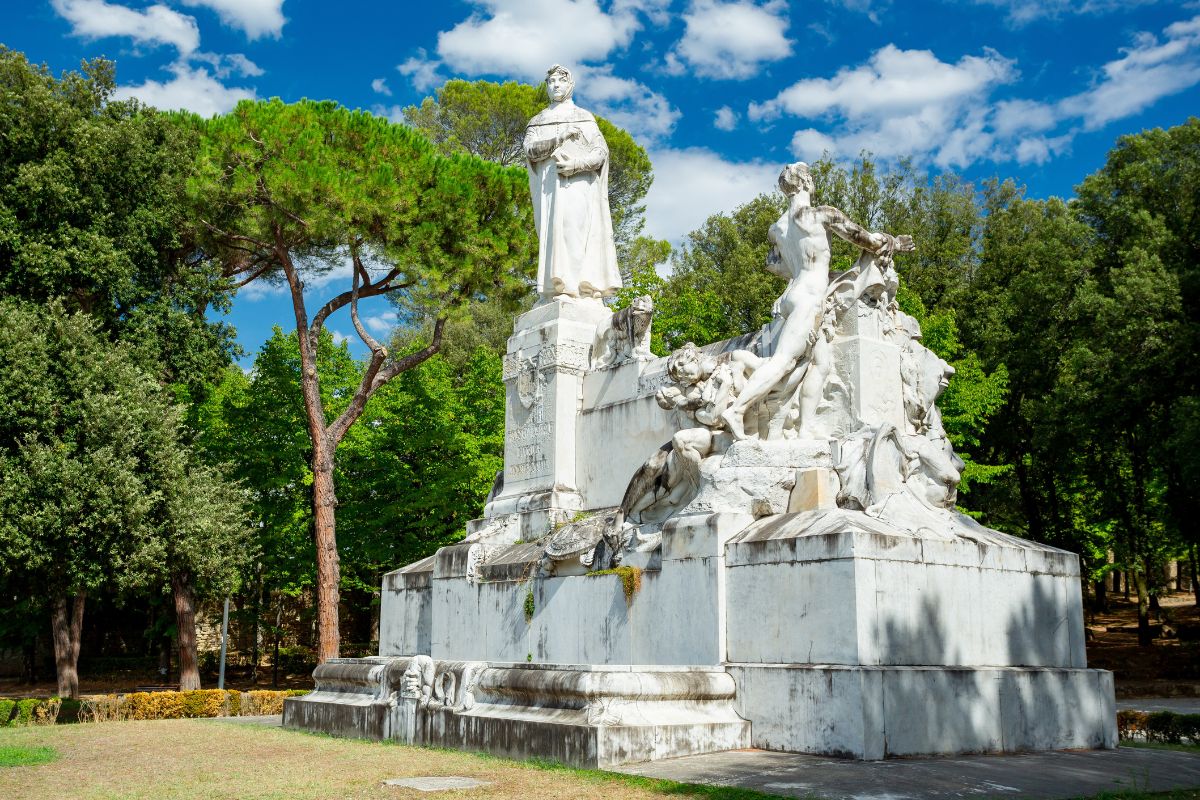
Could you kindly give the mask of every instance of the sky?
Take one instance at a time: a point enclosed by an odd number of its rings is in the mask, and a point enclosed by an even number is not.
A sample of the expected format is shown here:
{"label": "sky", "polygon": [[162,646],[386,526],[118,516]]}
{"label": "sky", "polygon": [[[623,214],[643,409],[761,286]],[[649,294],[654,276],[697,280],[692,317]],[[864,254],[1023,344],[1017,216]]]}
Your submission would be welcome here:
{"label": "sky", "polygon": [[[551,64],[561,63],[575,70],[577,103],[628,129],[650,154],[656,178],[647,199],[646,234],[678,242],[712,214],[729,210],[773,187],[782,164],[829,155],[847,162],[866,150],[884,164],[906,157],[931,174],[951,170],[975,182],[993,176],[1018,180],[1032,197],[1070,196],[1075,185],[1100,166],[1119,135],[1180,124],[1200,111],[1200,0],[765,0],[442,0],[435,2],[268,0],[0,0],[0,43],[59,73],[98,55],[116,60],[119,92],[163,109],[184,108],[206,115],[226,112],[243,98],[330,99],[401,121],[403,111],[450,78],[540,81]],[[237,296],[230,318],[250,359],[274,326],[295,327],[289,299],[280,287],[250,285]],[[373,332],[385,334],[396,321],[385,300],[377,299],[363,308]],[[314,301],[348,286],[347,270],[308,283]],[[330,320],[336,337],[353,332],[345,310]],[[351,334],[352,353],[366,352]]]}

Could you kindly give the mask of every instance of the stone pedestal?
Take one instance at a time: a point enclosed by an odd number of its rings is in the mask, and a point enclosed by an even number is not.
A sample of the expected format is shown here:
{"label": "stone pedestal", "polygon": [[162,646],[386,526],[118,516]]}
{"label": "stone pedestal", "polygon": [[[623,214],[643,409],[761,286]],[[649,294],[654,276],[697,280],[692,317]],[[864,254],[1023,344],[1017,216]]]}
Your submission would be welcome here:
{"label": "stone pedestal", "polygon": [[576,444],[584,377],[589,368],[590,354],[598,329],[608,323],[612,313],[601,303],[590,301],[549,301],[518,317],[505,357],[503,377],[506,389],[505,450],[503,489],[484,510],[484,518],[500,520],[506,528],[514,529],[516,539],[529,540],[545,534],[553,524],[561,522],[585,507],[576,471]]}
{"label": "stone pedestal", "polygon": [[751,725],[733,710],[734,680],[721,668],[564,665],[446,661],[418,657],[333,660],[317,668],[315,692],[285,701],[283,726],[377,739],[393,739],[407,744],[475,750],[513,758],[546,758],[576,766],[593,768],[749,747]]}

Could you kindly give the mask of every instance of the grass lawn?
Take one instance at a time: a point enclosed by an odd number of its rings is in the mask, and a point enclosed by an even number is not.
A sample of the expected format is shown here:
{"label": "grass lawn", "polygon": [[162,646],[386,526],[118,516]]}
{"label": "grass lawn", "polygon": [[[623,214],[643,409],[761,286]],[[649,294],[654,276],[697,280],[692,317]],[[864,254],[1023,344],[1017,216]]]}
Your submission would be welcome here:
{"label": "grass lawn", "polygon": [[0,767],[30,766],[48,763],[58,758],[58,753],[52,747],[36,746],[10,745],[0,744]]}
{"label": "grass lawn", "polygon": [[[708,800],[762,800],[771,796],[742,789],[692,785],[608,773],[510,761],[479,755],[334,738],[258,726],[210,720],[173,720],[0,729],[0,776],[0,796],[7,800],[58,798],[145,798],[154,800],[235,798],[239,800],[327,798],[425,798],[615,800],[696,796]],[[381,785],[384,779],[420,776],[466,776],[490,782],[485,788],[430,793]],[[1200,800],[1200,790],[1151,794],[1132,792],[1102,796],[1121,800]]]}
{"label": "grass lawn", "polygon": [[[0,752],[9,747],[50,747],[60,755],[55,763],[17,767],[0,771],[0,796],[7,800],[59,798],[145,798],[149,800],[216,798],[300,800],[307,798],[471,798],[477,800],[496,798],[602,800],[694,796],[716,800],[759,800],[770,796],[740,789],[695,786],[607,773],[534,765],[471,754],[344,739],[214,720],[170,720],[0,729]],[[481,789],[428,792],[381,785],[388,778],[453,775],[477,778],[492,784]]]}

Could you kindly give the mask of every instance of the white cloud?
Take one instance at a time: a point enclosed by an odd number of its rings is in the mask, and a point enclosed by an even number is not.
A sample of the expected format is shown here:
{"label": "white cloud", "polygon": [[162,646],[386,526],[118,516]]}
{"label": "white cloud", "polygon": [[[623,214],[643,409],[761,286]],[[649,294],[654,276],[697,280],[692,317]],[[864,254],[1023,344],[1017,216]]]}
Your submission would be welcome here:
{"label": "white cloud", "polygon": [[981,56],[965,56],[955,63],[941,62],[931,51],[902,50],[889,44],[874,53],[866,64],[841,70],[832,78],[802,79],[765,103],[749,105],[750,119],[769,120],[787,114],[799,117],[832,119],[836,125],[831,133],[809,128],[798,131],[791,140],[794,153],[812,159],[827,151],[834,156],[851,159],[866,149],[881,158],[929,156],[941,166],[965,166],[992,144],[983,132],[984,116],[980,112],[988,95],[997,86],[1014,80],[1016,73],[1012,61],[989,49]]}
{"label": "white cloud", "polygon": [[241,99],[256,99],[256,92],[251,88],[227,87],[214,78],[207,70],[178,63],[168,68],[175,74],[171,80],[164,82],[149,80],[138,86],[119,86],[113,95],[118,99],[134,97],[145,103],[160,109],[185,109],[206,117],[230,111]]}
{"label": "white cloud", "polygon": [[627,46],[640,26],[638,14],[644,7],[661,10],[661,4],[614,3],[608,12],[602,10],[597,0],[471,0],[475,10],[468,19],[438,35],[437,54],[451,69],[470,74],[498,74],[530,80],[539,80],[551,64],[603,61],[613,51]]}
{"label": "white cloud", "polygon": [[193,54],[191,60],[209,64],[213,69],[214,76],[219,79],[223,79],[234,73],[247,77],[255,77],[263,75],[264,71],[244,55],[239,53],[234,54],[198,53]]}
{"label": "white cloud", "polygon": [[381,313],[364,317],[363,321],[366,327],[377,333],[384,334],[390,333],[397,325],[399,320],[398,314],[394,311],[386,311]]}
{"label": "white cloud", "polygon": [[801,80],[764,103],[751,103],[747,113],[752,120],[769,121],[785,115],[822,120],[828,124],[801,128],[792,135],[792,151],[801,158],[814,159],[826,153],[838,158],[853,158],[865,150],[882,159],[908,156],[944,167],[964,167],[982,159],[1014,159],[1021,163],[1042,163],[1068,150],[1079,130],[1095,130],[1140,112],[1162,98],[1200,84],[1200,15],[1168,25],[1159,36],[1140,32],[1118,58],[1101,66],[1091,87],[1057,101],[1014,98],[992,101],[993,92],[1016,79],[1015,63],[992,51],[946,64],[927,51],[903,51],[890,44],[875,53],[866,64],[842,69],[834,77]]}
{"label": "white cloud", "polygon": [[598,67],[581,67],[573,71],[577,86],[577,100],[587,104],[590,109],[631,133],[635,138],[652,141],[666,137],[672,132],[681,113],[661,94],[653,91],[638,81],[614,76],[608,66]]}
{"label": "white cloud", "polygon": [[392,93],[384,78],[377,78],[371,81],[372,90],[377,93],[390,97]]}
{"label": "white cloud", "polygon": [[762,104],[751,104],[750,114],[753,119],[769,119],[785,112],[796,116],[811,117],[837,112],[850,119],[879,118],[918,113],[939,105],[958,105],[982,94],[997,84],[1008,82],[1015,77],[1012,61],[991,50],[986,50],[983,56],[965,56],[954,64],[942,62],[929,50],[903,50],[889,44],[874,53],[868,63],[854,68],[843,68],[832,78],[803,79],[784,90],[774,99]]}
{"label": "white cloud", "polygon": [[161,4],[152,5],[141,11],[99,0],[50,0],[57,13],[72,24],[72,34],[93,40],[113,36],[129,36],[138,44],[175,46],[181,56],[190,55],[199,45],[199,31],[194,18],[179,13]]}
{"label": "white cloud", "polygon": [[731,162],[708,150],[700,148],[652,150],[649,154],[654,165],[655,179],[646,198],[646,234],[677,244],[713,214],[729,211],[761,194],[775,190],[777,177],[783,165],[761,161]]}
{"label": "white cloud", "polygon": [[1164,31],[1165,41],[1147,32],[1138,34],[1132,47],[1123,50],[1123,57],[1103,65],[1098,82],[1088,90],[1059,102],[1058,110],[1061,115],[1082,118],[1086,130],[1095,130],[1113,121],[1138,113],[1163,97],[1173,94],[1197,84],[1200,80],[1200,16],[1170,24]]}
{"label": "white cloud", "polygon": [[1007,11],[1007,20],[1011,25],[1019,27],[1041,19],[1055,19],[1071,14],[1103,14],[1119,10],[1124,11],[1137,6],[1156,2],[1156,0],[1081,0],[974,0],[976,4],[993,6]]}
{"label": "white cloud", "polygon": [[1058,116],[1053,104],[1021,99],[999,101],[994,105],[991,127],[999,136],[1008,136],[1023,132],[1034,132],[1048,130],[1057,124]]}
{"label": "white cloud", "polygon": [[184,5],[192,7],[205,7],[215,11],[226,25],[242,30],[251,41],[265,36],[279,38],[286,20],[282,13],[283,0],[180,0]]}
{"label": "white cloud", "polygon": [[713,126],[722,131],[732,131],[737,127],[739,115],[728,106],[723,106],[715,112]]}
{"label": "white cloud", "polygon": [[393,123],[402,124],[406,124],[404,113],[404,107],[396,104],[390,105],[376,104],[371,107],[371,111],[374,115],[386,118]]}
{"label": "white cloud", "polygon": [[330,330],[334,344],[339,346],[344,343],[353,341],[350,336],[332,328]]}
{"label": "white cloud", "polygon": [[758,73],[763,64],[788,57],[791,53],[791,42],[784,36],[789,24],[787,17],[788,6],[784,0],[770,0],[762,5],[749,0],[693,0],[691,7],[684,15],[685,33],[667,59],[667,70],[678,73],[687,68],[696,76],[725,79],[747,79]]}
{"label": "white cloud", "polygon": [[441,60],[429,58],[424,48],[417,50],[417,54],[396,67],[399,72],[409,78],[413,86],[419,91],[426,91],[446,80],[440,71],[442,64]]}
{"label": "white cloud", "polygon": [[1034,136],[1021,139],[1017,144],[1014,153],[1016,159],[1020,164],[1032,163],[1040,165],[1048,161],[1051,157],[1059,154],[1067,150],[1073,137],[1069,133],[1056,137]]}
{"label": "white cloud", "polygon": [[815,161],[827,154],[833,155],[838,149],[837,142],[830,136],[814,129],[802,129],[795,133],[791,141],[791,150],[798,157],[806,161]]}

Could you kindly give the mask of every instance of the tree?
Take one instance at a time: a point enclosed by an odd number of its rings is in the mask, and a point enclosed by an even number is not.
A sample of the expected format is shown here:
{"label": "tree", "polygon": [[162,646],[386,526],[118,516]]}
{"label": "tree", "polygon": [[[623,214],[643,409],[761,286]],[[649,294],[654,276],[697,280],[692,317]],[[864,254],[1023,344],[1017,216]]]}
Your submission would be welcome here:
{"label": "tree", "polygon": [[[126,579],[142,541],[169,542],[162,551],[161,569],[178,571],[185,562],[178,557],[179,537],[190,531],[193,550],[206,548],[215,528],[224,528],[227,520],[213,517],[214,495],[224,491],[216,477],[185,469],[187,453],[179,438],[178,412],[154,377],[142,370],[130,345],[111,343],[88,314],[69,314],[55,301],[45,311],[13,300],[0,301],[0,359],[7,367],[0,376],[0,572],[11,590],[17,584],[30,596],[44,598],[52,613],[53,638],[60,695],[74,697],[78,694],[77,664],[86,596],[102,586]],[[237,553],[216,552],[209,559],[236,558]]]}
{"label": "tree", "polygon": [[114,63],[101,59],[85,62],[81,73],[64,73],[59,79],[28,63],[22,54],[0,48],[0,128],[6,132],[0,139],[0,294],[43,304],[57,297],[68,311],[83,310],[97,319],[109,335],[143,343],[136,354],[163,382],[202,383],[227,363],[234,344],[230,327],[204,319],[206,307],[225,303],[224,288],[210,265],[193,257],[185,235],[183,188],[195,160],[196,134],[134,100],[114,101]]}
{"label": "tree", "polygon": [[[312,502],[317,553],[318,658],[323,661],[338,653],[339,558],[335,530],[335,456],[338,445],[362,414],[370,397],[390,380],[423,362],[439,350],[445,321],[468,303],[528,280],[532,237],[525,174],[468,156],[439,157],[425,139],[412,130],[362,112],[352,112],[329,102],[273,102],[241,102],[231,114],[205,122],[191,116],[181,118],[203,131],[201,159],[189,193],[207,252],[221,260],[229,277],[242,285],[256,279],[283,278],[289,289],[296,321],[306,422],[311,446]],[[355,330],[371,352],[360,380],[344,408],[332,415],[323,399],[316,359],[321,330],[331,314],[348,305]],[[427,345],[396,356],[368,333],[358,316],[359,298],[401,292],[435,322]],[[303,270],[328,268],[349,261],[352,285],[309,317],[303,292]]]}
{"label": "tree", "polygon": [[[1094,270],[1077,293],[1075,321],[1081,333],[1066,356],[1064,373],[1068,389],[1086,410],[1087,427],[1094,437],[1093,473],[1118,524],[1114,532],[1139,591],[1139,643],[1150,645],[1148,581],[1180,537],[1194,546],[1200,537],[1195,515],[1200,509],[1200,491],[1184,477],[1194,473],[1197,441],[1194,420],[1200,374],[1195,355],[1200,344],[1200,265],[1200,119],[1193,118],[1183,125],[1121,138],[1101,169],[1078,186],[1077,212],[1095,233]],[[1114,377],[1121,381],[1121,391],[1111,391]]]}
{"label": "tree", "polygon": [[[435,97],[426,97],[419,106],[410,106],[404,109],[405,121],[423,134],[444,154],[467,153],[507,166],[525,166],[523,141],[528,121],[547,106],[549,101],[544,85],[532,86],[511,81],[501,84],[485,81],[452,80],[435,90]],[[644,149],[627,132],[598,116],[597,122],[610,150],[609,200],[620,264],[626,263],[630,248],[643,229],[645,206],[642,202],[653,181],[652,165]]]}

